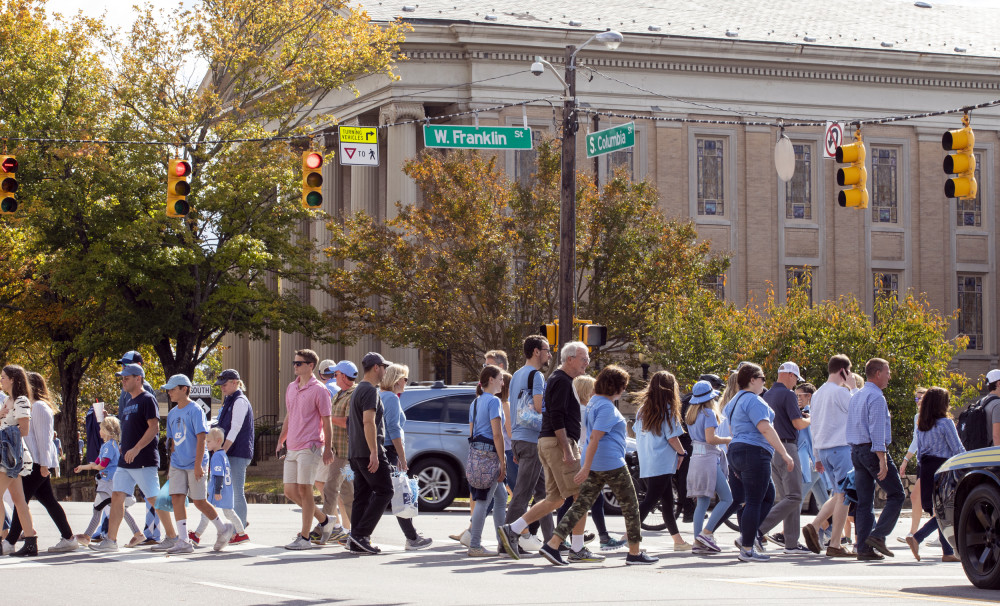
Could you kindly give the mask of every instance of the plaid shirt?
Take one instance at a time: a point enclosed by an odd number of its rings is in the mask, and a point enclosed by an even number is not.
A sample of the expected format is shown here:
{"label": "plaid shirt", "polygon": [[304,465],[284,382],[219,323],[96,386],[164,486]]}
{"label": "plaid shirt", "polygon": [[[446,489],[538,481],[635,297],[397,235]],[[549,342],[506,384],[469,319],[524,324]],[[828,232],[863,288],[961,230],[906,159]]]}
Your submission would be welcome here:
{"label": "plaid shirt", "polygon": [[[333,423],[332,430],[332,449],[335,455],[340,458],[346,459],[348,452],[348,436],[346,428]],[[331,417],[349,417],[350,402],[355,386],[353,386],[348,389],[339,391],[332,403]]]}

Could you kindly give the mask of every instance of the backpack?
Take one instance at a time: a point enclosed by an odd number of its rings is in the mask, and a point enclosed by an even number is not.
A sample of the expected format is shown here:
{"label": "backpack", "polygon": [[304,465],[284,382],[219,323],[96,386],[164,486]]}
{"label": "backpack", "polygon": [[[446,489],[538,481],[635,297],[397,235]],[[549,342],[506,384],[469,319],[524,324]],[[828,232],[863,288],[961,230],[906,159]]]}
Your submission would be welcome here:
{"label": "backpack", "polygon": [[975,450],[992,446],[992,425],[986,410],[987,405],[998,397],[989,395],[973,403],[959,415],[957,426],[959,437],[966,450]]}
{"label": "backpack", "polygon": [[542,423],[542,414],[537,412],[534,407],[533,390],[533,381],[536,375],[539,371],[536,369],[529,372],[526,388],[521,390],[517,396],[515,412],[513,423],[518,426],[524,427],[536,431],[540,431]]}

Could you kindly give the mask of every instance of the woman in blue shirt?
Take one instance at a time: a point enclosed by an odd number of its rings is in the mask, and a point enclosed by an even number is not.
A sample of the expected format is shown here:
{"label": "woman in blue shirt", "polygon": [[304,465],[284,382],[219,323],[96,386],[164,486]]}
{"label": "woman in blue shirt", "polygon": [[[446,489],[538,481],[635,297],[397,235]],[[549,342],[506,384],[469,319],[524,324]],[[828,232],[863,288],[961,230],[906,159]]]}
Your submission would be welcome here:
{"label": "woman in blue shirt", "polygon": [[582,485],[572,507],[560,521],[551,539],[543,547],[540,553],[555,565],[568,565],[559,554],[559,547],[579,520],[584,517],[605,485],[609,486],[621,505],[627,533],[629,554],[626,558],[626,565],[649,565],[659,560],[640,551],[641,535],[638,502],[631,476],[625,462],[626,421],[613,403],[625,392],[629,379],[628,371],[611,364],[600,371],[595,384],[595,394],[588,404],[584,421],[584,431],[589,436],[580,471],[572,479]]}
{"label": "woman in blue shirt", "polygon": [[[404,426],[406,419],[399,397],[402,393],[408,380],[408,365],[392,364],[387,367],[380,385],[380,398],[383,404],[385,433],[384,444],[388,463],[403,472],[408,471],[404,445]],[[397,517],[397,521],[406,538],[406,550],[418,550],[427,547],[432,543],[432,539],[423,537],[417,533],[411,519]]]}
{"label": "woman in blue shirt", "polygon": [[735,502],[743,502],[743,512],[740,518],[740,530],[741,534],[739,560],[761,562],[770,559],[755,544],[760,523],[767,515],[773,504],[775,492],[771,477],[771,461],[776,450],[784,460],[788,471],[794,470],[794,461],[784,449],[773,426],[774,412],[759,395],[763,391],[765,376],[760,366],[752,363],[744,363],[737,372],[737,384],[740,390],[725,407],[724,415],[730,419],[732,438],[728,452],[728,462],[733,471],[731,487]]}
{"label": "woman in blue shirt", "polygon": [[657,503],[661,503],[667,527],[674,541],[674,551],[690,551],[692,546],[680,535],[674,516],[673,478],[682,457],[686,455],[679,438],[684,432],[680,413],[681,405],[678,386],[674,375],[666,371],[657,371],[651,378],[646,388],[635,397],[639,406],[633,426],[639,460],[640,476],[646,483],[645,497],[639,507],[640,521],[644,520]]}
{"label": "woman in blue shirt", "polygon": [[[934,509],[932,497],[935,473],[948,458],[965,452],[954,423],[949,412],[950,393],[941,387],[931,387],[923,396],[918,417],[916,450],[919,454],[919,467],[921,491],[921,502],[930,509]],[[936,516],[930,510],[931,518],[912,536],[907,536],[906,540],[916,560],[920,561],[919,548],[920,543],[934,532],[938,531],[944,562],[957,562],[961,560],[954,554],[953,549],[940,533]]]}
{"label": "woman in blue shirt", "polygon": [[[470,448],[482,450],[492,451],[499,461],[499,476],[492,483],[489,488],[481,489],[470,487],[470,496],[474,503],[469,531],[470,541],[468,552],[468,557],[481,557],[493,555],[482,547],[481,541],[484,524],[492,501],[493,525],[497,529],[505,523],[507,494],[504,482],[506,475],[506,460],[502,454],[504,450],[503,431],[504,420],[502,403],[497,395],[503,388],[502,370],[498,366],[486,365],[481,372],[477,389],[477,397],[470,408]],[[504,552],[501,546],[495,555],[500,555]]]}

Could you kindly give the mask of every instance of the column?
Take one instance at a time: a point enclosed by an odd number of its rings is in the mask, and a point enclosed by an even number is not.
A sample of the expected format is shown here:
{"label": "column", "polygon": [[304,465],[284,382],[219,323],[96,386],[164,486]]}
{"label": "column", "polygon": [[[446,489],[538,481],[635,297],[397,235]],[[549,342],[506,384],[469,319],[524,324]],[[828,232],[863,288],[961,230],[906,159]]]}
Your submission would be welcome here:
{"label": "column", "polygon": [[[396,202],[400,202],[404,205],[415,204],[417,200],[417,184],[403,172],[403,164],[417,155],[418,130],[421,124],[413,123],[388,127],[386,135],[387,139],[387,152],[385,161],[387,170],[385,219],[391,219],[397,215]],[[409,120],[419,120],[425,117],[423,105],[419,103],[393,103],[380,108],[379,124],[384,125]]]}

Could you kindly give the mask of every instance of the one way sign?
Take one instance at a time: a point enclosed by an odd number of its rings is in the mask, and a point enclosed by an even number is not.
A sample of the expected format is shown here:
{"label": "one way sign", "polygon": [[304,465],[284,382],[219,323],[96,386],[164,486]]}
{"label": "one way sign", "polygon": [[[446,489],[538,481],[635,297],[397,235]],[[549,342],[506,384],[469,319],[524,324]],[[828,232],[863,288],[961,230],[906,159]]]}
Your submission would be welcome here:
{"label": "one way sign", "polygon": [[378,166],[379,162],[378,145],[367,143],[350,143],[340,142],[340,155],[341,165],[370,166]]}

